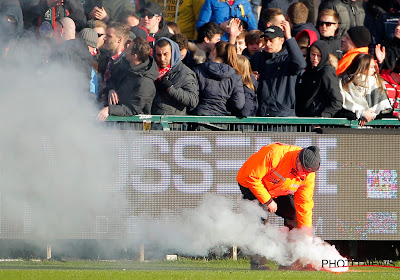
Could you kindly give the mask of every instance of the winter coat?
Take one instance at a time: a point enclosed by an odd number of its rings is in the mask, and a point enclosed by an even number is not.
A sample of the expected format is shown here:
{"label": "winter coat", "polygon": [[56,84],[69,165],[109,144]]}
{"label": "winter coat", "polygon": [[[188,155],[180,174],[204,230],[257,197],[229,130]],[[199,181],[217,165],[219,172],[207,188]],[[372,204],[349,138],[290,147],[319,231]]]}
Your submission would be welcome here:
{"label": "winter coat", "polygon": [[192,113],[193,115],[214,116],[226,116],[232,113],[238,114],[245,104],[245,98],[243,85],[241,76],[237,74],[235,70],[230,66],[223,63],[207,62],[195,68],[195,72],[199,82],[199,103]]}
{"label": "winter coat", "polygon": [[[199,99],[198,82],[195,73],[186,66],[181,60],[181,55],[179,51],[179,46],[173,41],[164,37],[158,40],[167,40],[170,44],[172,49],[171,60],[171,68],[164,77],[172,82],[172,87],[165,89],[156,88],[156,95],[153,101],[151,113],[157,115],[186,115],[188,111],[192,110],[197,106]],[[153,56],[156,54],[155,49],[153,49]]]}
{"label": "winter coat", "polygon": [[131,0],[85,0],[84,5],[84,9],[86,16],[97,6],[98,8],[104,7],[110,19],[110,21],[116,21],[119,17],[120,14],[126,11],[134,11],[135,9],[133,5],[130,1]]}
{"label": "winter coat", "polygon": [[340,60],[343,56],[343,52],[341,48],[341,40],[340,38],[336,36],[326,37],[321,36],[320,39],[321,40],[326,42],[327,43],[328,43],[330,51],[329,52],[334,55]]}
{"label": "winter coat", "polygon": [[[56,19],[64,17],[69,17],[75,22],[77,33],[86,26],[87,20],[84,12],[84,8],[81,0],[72,0],[64,1],[64,5],[51,8],[48,6],[47,1],[37,0],[21,0],[21,6],[23,10],[25,28],[27,29],[31,27],[39,27],[42,22],[46,20],[45,15],[50,10],[54,15]],[[54,22],[51,23],[54,24]]]}
{"label": "winter coat", "polygon": [[237,176],[237,180],[240,185],[247,188],[251,191],[261,204],[269,204],[273,198],[290,194],[294,194],[294,199],[299,229],[303,225],[310,227],[312,226],[312,210],[314,205],[313,196],[315,181],[315,172],[311,172],[304,179],[294,174],[293,170],[296,170],[296,160],[302,148],[296,146],[286,145],[279,143],[275,143],[263,147],[249,158],[243,165],[238,172]]}
{"label": "winter coat", "polygon": [[258,108],[258,102],[256,92],[257,92],[258,84],[257,80],[255,79],[254,75],[251,74],[251,79],[253,84],[255,88],[255,92],[251,89],[244,85],[245,104],[241,111],[240,116],[246,117],[249,116],[256,116]]}
{"label": "winter coat", "polygon": [[382,65],[382,69],[393,69],[396,63],[396,62],[400,57],[400,39],[394,37],[391,41],[386,44],[385,45],[386,53],[384,61]]}
{"label": "winter coat", "polygon": [[332,117],[342,108],[343,100],[339,88],[339,81],[334,69],[329,62],[329,47],[327,43],[323,41],[317,41],[311,46],[313,46],[319,49],[321,53],[321,60],[317,67],[313,68],[310,61],[310,48],[307,55],[307,62],[308,64],[305,71],[299,79],[296,86],[296,115],[300,117]]}
{"label": "winter coat", "polygon": [[[247,30],[252,30],[257,29],[257,23],[251,8],[250,2],[247,0],[235,0],[232,6],[228,5],[228,1],[212,0],[205,0],[200,12],[196,27],[198,29],[203,25],[208,22],[214,22],[220,24],[232,18],[238,18],[247,23],[248,25]],[[225,33],[224,38],[227,42],[228,37]]]}
{"label": "winter coat", "polygon": [[367,54],[369,50],[369,48],[367,47],[360,47],[362,48],[357,48],[350,50],[344,54],[342,58],[339,60],[337,70],[336,68],[336,72],[337,76],[338,76],[346,70],[350,65],[354,59],[358,54],[363,53]]}
{"label": "winter coat", "polygon": [[118,84],[115,84],[115,88],[120,102],[116,105],[109,105],[109,114],[117,116],[131,116],[141,114],[151,114],[151,108],[154,97],[156,93],[154,82],[158,77],[158,68],[152,56],[148,60],[134,67],[132,67],[119,78]]}
{"label": "winter coat", "polygon": [[260,52],[253,55],[251,59],[251,64],[253,71],[258,71],[259,75],[259,85],[257,93],[259,105],[258,116],[295,116],[295,87],[298,74],[306,67],[306,62],[294,38],[290,38],[284,42],[284,47],[280,52],[271,54],[264,52]]}
{"label": "winter coat", "polygon": [[196,39],[196,23],[198,19],[201,8],[205,0],[195,0],[175,1],[155,0],[163,9],[164,20],[174,22],[178,24],[182,33],[190,40]]}
{"label": "winter coat", "polygon": [[338,35],[341,39],[351,27],[360,26],[364,26],[365,13],[364,9],[362,5],[363,1],[362,0],[358,0],[354,2],[350,0],[326,0],[322,1],[319,7],[319,12],[324,9],[332,9],[336,11],[339,15],[339,20]]}

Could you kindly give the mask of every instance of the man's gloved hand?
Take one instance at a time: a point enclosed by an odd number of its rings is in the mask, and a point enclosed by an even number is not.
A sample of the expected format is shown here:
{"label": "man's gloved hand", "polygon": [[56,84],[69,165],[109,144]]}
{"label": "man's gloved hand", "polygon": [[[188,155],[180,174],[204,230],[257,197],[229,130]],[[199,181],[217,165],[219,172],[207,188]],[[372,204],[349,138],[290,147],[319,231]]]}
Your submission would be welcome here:
{"label": "man's gloved hand", "polygon": [[166,90],[168,89],[173,85],[171,81],[165,76],[160,79],[162,80],[157,79],[155,82],[155,85],[158,90]]}

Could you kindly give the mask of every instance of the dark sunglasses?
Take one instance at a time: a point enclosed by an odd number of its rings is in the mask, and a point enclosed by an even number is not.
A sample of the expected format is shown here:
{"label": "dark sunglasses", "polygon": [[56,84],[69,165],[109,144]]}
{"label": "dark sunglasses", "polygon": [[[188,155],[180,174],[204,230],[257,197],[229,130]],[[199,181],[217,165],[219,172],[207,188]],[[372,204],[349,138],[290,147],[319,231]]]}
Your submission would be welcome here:
{"label": "dark sunglasses", "polygon": [[330,27],[331,25],[335,25],[337,23],[331,22],[323,22],[321,21],[317,24],[320,26],[327,25],[325,26]]}
{"label": "dark sunglasses", "polygon": [[104,35],[106,34],[97,33],[98,38],[99,38]]}
{"label": "dark sunglasses", "polygon": [[140,15],[142,16],[140,17],[145,18],[147,15],[148,19],[152,19],[155,15],[156,17],[156,15],[149,13],[145,13]]}

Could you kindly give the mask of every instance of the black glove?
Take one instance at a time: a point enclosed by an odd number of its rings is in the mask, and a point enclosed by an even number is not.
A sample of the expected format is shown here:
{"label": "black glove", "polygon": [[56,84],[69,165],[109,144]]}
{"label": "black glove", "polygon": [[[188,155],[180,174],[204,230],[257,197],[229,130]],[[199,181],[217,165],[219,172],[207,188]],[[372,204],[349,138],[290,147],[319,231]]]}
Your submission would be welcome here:
{"label": "black glove", "polygon": [[155,82],[155,85],[158,90],[166,90],[172,86],[173,85],[171,81],[165,76],[160,80],[158,78]]}

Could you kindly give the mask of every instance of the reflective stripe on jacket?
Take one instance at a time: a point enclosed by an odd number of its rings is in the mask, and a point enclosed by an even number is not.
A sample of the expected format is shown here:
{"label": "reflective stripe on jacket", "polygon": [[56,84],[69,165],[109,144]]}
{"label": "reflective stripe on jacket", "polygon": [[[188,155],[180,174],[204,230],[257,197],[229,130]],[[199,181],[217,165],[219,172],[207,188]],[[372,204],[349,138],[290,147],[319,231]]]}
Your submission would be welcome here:
{"label": "reflective stripe on jacket", "polygon": [[274,143],[263,147],[246,161],[240,169],[237,176],[238,183],[242,186],[250,189],[257,199],[263,204],[267,203],[270,199],[283,195],[294,194],[295,205],[299,228],[303,225],[312,227],[312,209],[314,205],[313,199],[313,195],[315,180],[315,173],[311,173],[304,178],[300,178],[296,173],[296,160],[301,149],[301,147],[286,145],[278,143]]}

